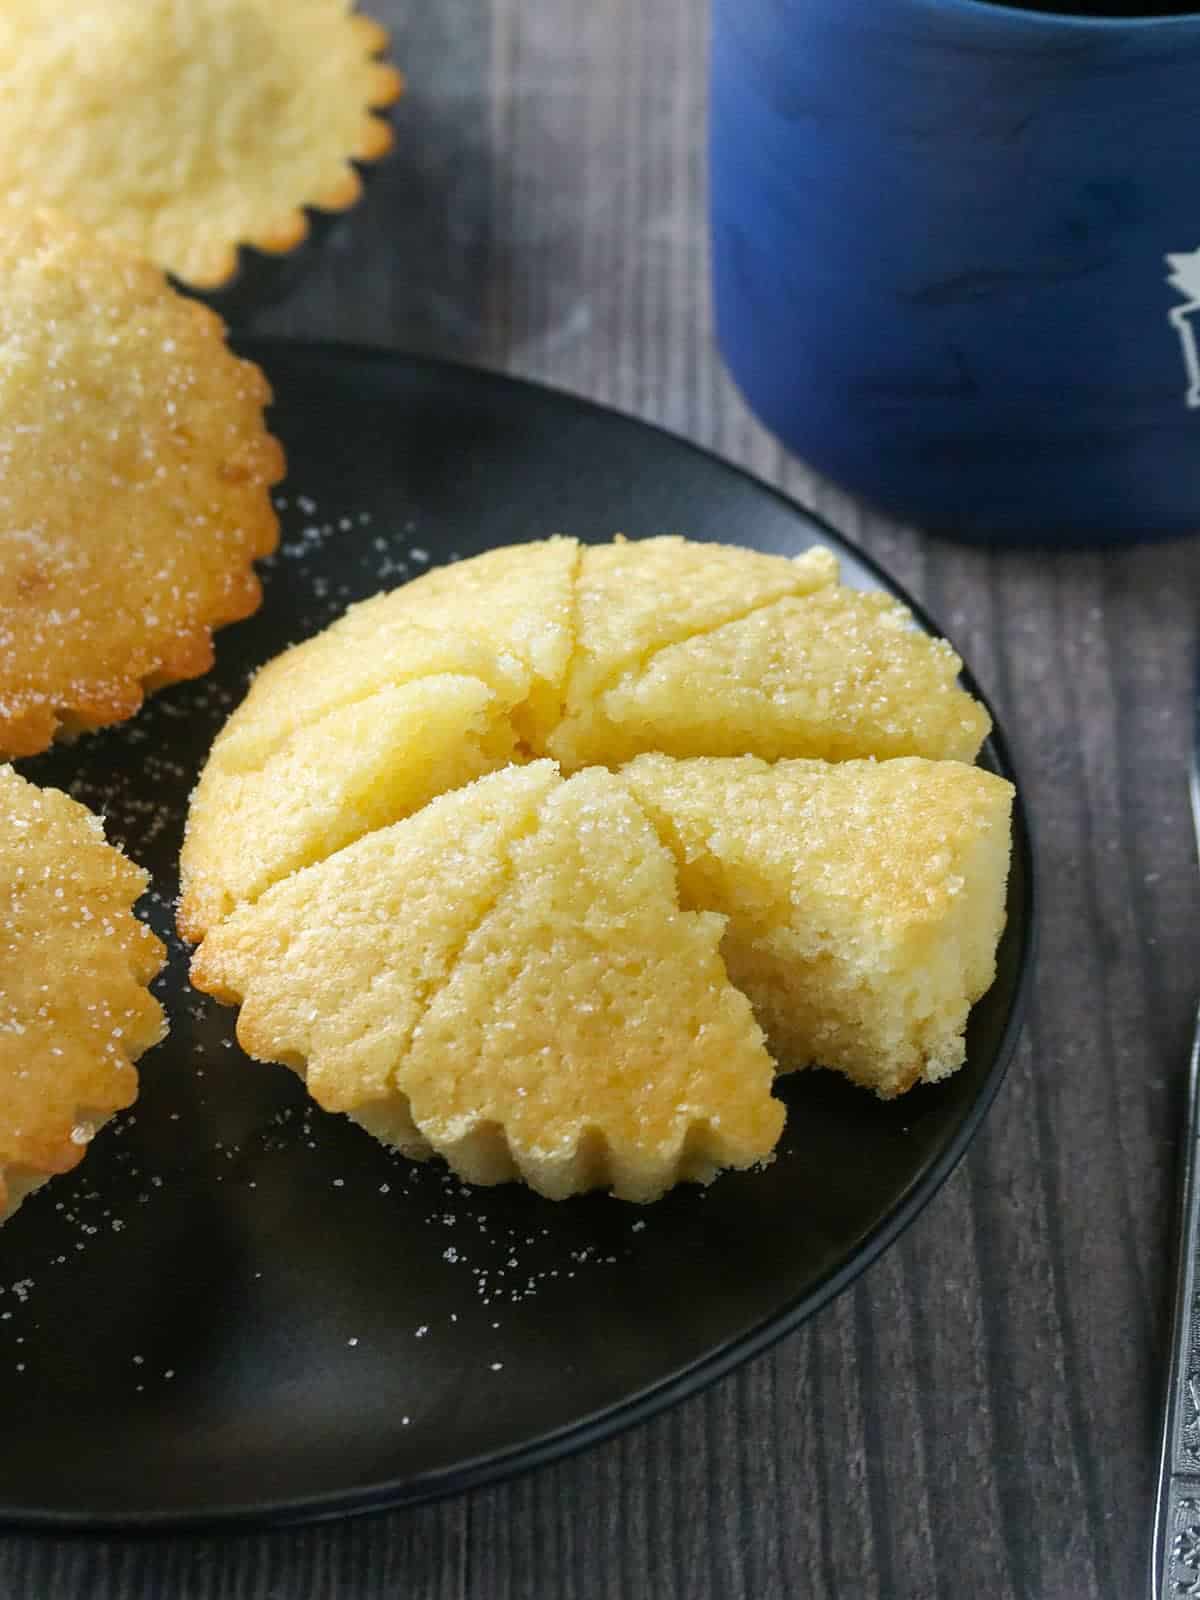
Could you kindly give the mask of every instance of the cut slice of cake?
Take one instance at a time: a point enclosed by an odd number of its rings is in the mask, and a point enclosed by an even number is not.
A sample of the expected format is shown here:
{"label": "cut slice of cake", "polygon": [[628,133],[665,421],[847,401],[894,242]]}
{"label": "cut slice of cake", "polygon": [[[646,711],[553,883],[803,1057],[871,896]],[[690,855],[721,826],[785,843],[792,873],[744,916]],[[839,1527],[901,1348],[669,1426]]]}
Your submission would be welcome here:
{"label": "cut slice of cake", "polygon": [[546,732],[559,719],[563,687],[575,641],[576,585],[583,549],[574,538],[556,536],[548,540],[502,547],[430,571],[360,610],[359,623],[369,623],[374,605],[393,625],[403,618],[440,633],[452,635],[474,628],[491,641],[496,652],[515,654],[528,667],[530,682],[523,703],[513,711],[522,737],[539,753]]}
{"label": "cut slice of cake", "polygon": [[934,1081],[954,1071],[964,1060],[963,1034],[970,1005],[991,986],[1004,917],[1013,786],[990,773],[958,763],[906,759],[836,763],[789,759],[770,765],[756,758],[683,760],[646,754],[624,768],[624,777],[676,855],[684,904],[722,913],[730,920],[721,948],[732,980],[748,995],[783,1068],[823,1064],[890,1098],[920,1080]]}
{"label": "cut slice of cake", "polygon": [[[611,730],[600,713],[603,692],[624,676],[635,672],[655,654],[684,640],[695,639],[786,596],[804,595],[837,582],[837,561],[830,551],[815,546],[794,559],[728,546],[668,536],[635,541],[620,540],[585,548],[576,589],[576,646],[565,685],[562,719],[546,740],[546,751],[571,771],[590,764],[611,764],[635,752],[611,750]],[[653,748],[642,742],[636,749]]]}
{"label": "cut slice of cake", "polygon": [[509,707],[559,694],[573,646],[574,578],[579,555],[576,541],[562,538],[506,548],[442,569],[353,606],[331,627],[273,659],[257,675],[250,691],[214,744],[212,756],[232,771],[261,767],[299,728],[382,690],[441,673],[477,676]]}
{"label": "cut slice of cake", "polygon": [[[359,838],[419,810],[427,802],[513,760],[515,739],[512,726],[492,691],[475,678],[442,674],[381,691],[366,700],[329,712],[320,722],[299,729],[264,768],[244,774],[208,767],[193,799],[181,865],[183,898],[179,925],[189,936],[198,937],[242,902],[256,900],[266,889],[299,868],[319,862]],[[219,859],[210,847],[214,836],[221,838]]]}
{"label": "cut slice of cake", "polygon": [[963,664],[948,643],[918,630],[905,606],[884,594],[864,593],[833,582],[807,594],[787,596],[724,625],[672,643],[627,671],[596,696],[585,737],[576,733],[576,747],[613,766],[647,750],[681,757],[757,755],[763,758],[806,757],[830,760],[918,755],[935,759],[974,760],[991,725],[985,709],[956,682]]}
{"label": "cut slice of cake", "polygon": [[774,1070],[746,1000],[730,983],[718,951],[725,919],[679,909],[674,861],[619,777],[591,768],[554,789],[543,802],[537,830],[513,841],[513,880],[468,940],[452,975],[433,1001],[398,1077],[424,1134],[462,1176],[482,1184],[519,1177],[552,1199],[608,1184],[619,1198],[648,1202],[683,1177],[707,1181],[722,1167],[747,1167],[768,1157],[783,1127],[784,1107],[770,1096]]}
{"label": "cut slice of cake", "polygon": [[[283,1063],[301,1072],[313,1097],[328,1110],[349,1111],[395,1099],[394,1075],[430,1000],[452,970],[460,948],[503,888],[509,873],[509,840],[536,827],[539,802],[559,780],[553,764],[545,761],[495,774],[432,802],[415,817],[370,834],[323,862],[306,868],[268,890],[257,903],[241,907],[208,934],[194,956],[191,976],[195,986],[229,1003],[241,1003],[237,1037],[248,1053],[259,1059]],[[392,1141],[412,1154],[428,1154],[427,1142],[402,1117]]]}
{"label": "cut slice of cake", "polygon": [[198,940],[216,920],[299,867],[318,861],[365,833],[402,818],[431,799],[521,756],[516,746],[548,705],[556,709],[572,643],[573,579],[579,549],[573,540],[561,539],[494,552],[428,576],[352,609],[332,627],[270,662],[217,739],[192,800],[181,861],[180,930]]}

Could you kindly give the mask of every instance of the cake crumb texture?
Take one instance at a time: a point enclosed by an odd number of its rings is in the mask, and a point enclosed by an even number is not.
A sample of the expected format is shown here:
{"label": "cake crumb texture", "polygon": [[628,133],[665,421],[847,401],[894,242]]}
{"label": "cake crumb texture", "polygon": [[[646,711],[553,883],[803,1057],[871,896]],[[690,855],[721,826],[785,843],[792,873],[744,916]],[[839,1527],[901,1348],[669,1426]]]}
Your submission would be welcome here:
{"label": "cake crumb texture", "polygon": [[936,1081],[962,1065],[968,1010],[994,980],[996,947],[1004,924],[1013,785],[975,766],[911,758],[837,763],[785,759],[771,765],[755,758],[684,760],[642,755],[626,769],[625,778],[676,854],[685,904],[716,910],[729,918],[722,950],[733,980],[749,997],[782,1066],[827,1065],[888,1099],[919,1081]]}

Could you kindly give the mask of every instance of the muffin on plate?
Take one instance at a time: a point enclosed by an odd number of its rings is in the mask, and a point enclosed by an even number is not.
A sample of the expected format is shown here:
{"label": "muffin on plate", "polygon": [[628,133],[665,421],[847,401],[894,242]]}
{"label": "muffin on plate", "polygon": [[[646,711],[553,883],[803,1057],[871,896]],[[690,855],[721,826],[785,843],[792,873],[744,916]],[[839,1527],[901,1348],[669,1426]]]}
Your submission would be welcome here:
{"label": "muffin on plate", "polygon": [[308,232],[304,207],[340,212],[353,204],[362,189],[355,163],[374,161],[391,146],[391,128],[376,113],[401,93],[400,75],[377,58],[387,45],[387,31],[338,0],[8,0],[0,14],[0,198],[61,209],[103,236],[124,243],[191,287],[212,290],[234,277],[239,243],[272,253],[290,251]]}
{"label": "muffin on plate", "polygon": [[6,766],[0,768],[0,1221],[9,1216],[28,1192],[80,1162],[98,1126],[137,1097],[136,1060],[167,1032],[163,1012],[146,987],[163,965],[163,945],[133,914],[132,905],[147,886],[147,874],[105,841],[101,820],[62,792],[32,786]]}
{"label": "muffin on plate", "polygon": [[260,370],[229,352],[219,318],[171,288],[159,269],[90,234],[62,216],[0,205],[0,759],[36,754],[57,736],[124,720],[139,708],[145,691],[205,672],[212,665],[212,630],[254,612],[262,597],[253,562],[275,549],[279,528],[268,490],[283,475],[282,451],[263,423],[270,390]]}
{"label": "muffin on plate", "polygon": [[992,983],[1009,867],[1011,785],[970,765],[990,727],[986,712],[956,681],[959,659],[892,601],[841,586],[833,556],[819,548],[793,559],[673,538],[587,547],[562,539],[492,551],[354,607],[331,628],[268,664],[218,737],[192,799],[181,863],[180,929],[199,943],[191,968],[195,986],[241,1008],[237,1035],[248,1053],[298,1070],[315,1099],[415,1157],[437,1152],[471,1182],[521,1178],[553,1199],[601,1186],[626,1199],[650,1200],[672,1184],[767,1160],[783,1128],[783,1108],[769,1092],[776,1070],[823,1064],[887,1098],[960,1066],[968,1008]]}

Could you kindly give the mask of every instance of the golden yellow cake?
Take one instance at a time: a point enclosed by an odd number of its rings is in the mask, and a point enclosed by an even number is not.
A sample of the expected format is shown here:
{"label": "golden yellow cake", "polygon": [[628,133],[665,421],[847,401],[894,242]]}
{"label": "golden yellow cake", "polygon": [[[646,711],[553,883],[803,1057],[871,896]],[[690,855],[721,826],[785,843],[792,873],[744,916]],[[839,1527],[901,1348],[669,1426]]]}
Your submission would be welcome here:
{"label": "golden yellow cake", "polygon": [[105,841],[100,819],[58,790],[37,788],[0,765],[0,1221],[7,1217],[34,1187],[80,1162],[97,1127],[136,1098],[137,1078],[133,1063],[165,1034],[164,1014],[146,987],[162,965],[163,947],[130,909],[147,884],[146,874]]}
{"label": "golden yellow cake", "polygon": [[773,1067],[745,996],[730,984],[718,951],[724,918],[680,908],[673,861],[622,779],[595,767],[565,781],[548,760],[490,774],[275,885],[211,931],[194,960],[197,985],[242,1007],[237,1032],[247,1052],[300,1070],[319,1104],[348,1114],[411,1156],[438,1152],[467,1181],[493,1183],[519,1177],[552,1199],[602,1185],[626,1200],[649,1201],[681,1178],[708,1179],[721,1167],[746,1167],[769,1157],[783,1125],[783,1107],[771,1094]]}
{"label": "golden yellow cake", "polygon": [[464,1179],[488,1183],[519,1177],[553,1198],[598,1186],[644,1201],[675,1182],[767,1159],[783,1126],[762,1031],[782,1067],[829,1065],[887,1098],[957,1067],[969,1006],[992,982],[1008,867],[1010,785],[970,765],[990,727],[986,712],[957,684],[958,658],[892,601],[842,586],[833,556],[819,548],[793,559],[670,538],[587,547],[565,538],[492,551],[352,608],[340,622],[266,666],[218,738],[192,799],[181,863],[180,928],[199,945],[192,966],[196,987],[241,1007],[237,1035],[249,1054],[300,1070],[314,1098],[412,1155],[441,1154]]}
{"label": "golden yellow cake", "polygon": [[[645,749],[681,755],[759,753],[831,757],[904,754],[972,760],[990,727],[985,711],[955,683],[960,663],[947,644],[919,632],[898,604],[843,587],[830,552],[816,548],[795,559],[670,537],[583,547],[568,538],[506,548],[445,568],[357,606],[325,632],[269,663],[217,739],[193,799],[182,860],[181,929],[193,940],[240,902],[368,831],[410,814],[433,795],[510,761],[550,754],[569,772],[590,764],[617,765]],[[739,631],[763,624],[758,654],[744,649]],[[649,711],[623,701],[644,692]]]}
{"label": "golden yellow cake", "polygon": [[276,253],[292,249],[308,232],[304,206],[341,211],[356,201],[362,186],[353,163],[375,160],[392,144],[389,125],[372,112],[390,105],[402,91],[400,74],[377,59],[388,43],[386,31],[342,0],[7,0],[0,8],[0,198],[61,209],[102,235],[124,244],[197,289],[219,286],[234,274],[239,243]]}
{"label": "golden yellow cake", "polygon": [[274,549],[278,528],[268,489],[283,473],[282,452],[263,424],[269,388],[259,368],[230,354],[219,318],[171,289],[158,269],[96,239],[61,217],[0,206],[0,758],[35,754],[56,736],[127,719],[151,688],[205,672],[212,663],[212,629],[252,613],[261,599],[253,561]]}
{"label": "golden yellow cake", "polygon": [[830,764],[806,760],[684,759],[644,755],[625,768],[625,778],[677,859],[684,904],[720,912],[730,920],[721,947],[732,981],[749,997],[776,1059],[789,1069],[820,1063],[889,1099],[920,1081],[937,1081],[962,1065],[968,1009],[994,982],[996,947],[1004,924],[1013,790],[1008,782],[975,766],[910,758]]}
{"label": "golden yellow cake", "polygon": [[612,765],[649,749],[680,755],[803,755],[828,759],[915,754],[970,761],[976,756],[989,727],[986,712],[956,684],[961,662],[947,643],[916,630],[907,609],[886,595],[863,593],[838,584],[836,559],[819,547],[796,561],[682,541],[649,541],[590,547],[584,554],[577,594],[578,645],[564,688],[563,715],[545,743],[549,753],[573,769],[594,762]]}

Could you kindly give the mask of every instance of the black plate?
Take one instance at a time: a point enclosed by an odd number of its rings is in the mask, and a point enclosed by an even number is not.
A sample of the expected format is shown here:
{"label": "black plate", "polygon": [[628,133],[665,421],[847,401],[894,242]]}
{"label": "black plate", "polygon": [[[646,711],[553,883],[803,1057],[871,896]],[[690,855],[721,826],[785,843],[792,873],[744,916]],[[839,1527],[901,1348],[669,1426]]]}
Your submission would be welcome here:
{"label": "black plate", "polygon": [[[916,1214],[958,1160],[997,1090],[1012,1046],[1031,937],[1031,865],[1021,809],[997,984],[971,1016],[968,1065],[948,1082],[886,1106],[823,1071],[784,1080],[790,1115],[779,1159],[764,1173],[724,1176],[707,1191],[686,1188],[643,1210],[598,1195],[556,1206],[516,1187],[469,1192],[441,1170],[396,1159],[348,1122],[312,1108],[288,1071],[247,1062],[233,1041],[233,1014],[188,991],[179,944],[161,986],[173,1022],[170,1040],[144,1060],[140,1103],[99,1137],[80,1171],[33,1196],[0,1234],[0,1519],[27,1526],[138,1529],[312,1518],[425,1498],[484,1482],[598,1439],[699,1388],[793,1328],[845,1286]],[[22,764],[27,776],[62,786],[107,813],[109,832],[155,874],[149,917],[167,935],[185,802],[212,738],[255,667],[365,595],[451,557],[564,529],[589,539],[677,530],[790,554],[818,540],[836,549],[855,584],[899,590],[829,530],[754,479],[659,431],[561,394],[467,369],[343,348],[249,345],[277,389],[273,422],[289,453],[281,553],[268,564],[263,611],[220,636],[215,673],[157,696],[132,724]],[[986,757],[1000,772],[1012,772],[997,738]]]}

